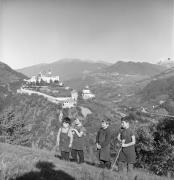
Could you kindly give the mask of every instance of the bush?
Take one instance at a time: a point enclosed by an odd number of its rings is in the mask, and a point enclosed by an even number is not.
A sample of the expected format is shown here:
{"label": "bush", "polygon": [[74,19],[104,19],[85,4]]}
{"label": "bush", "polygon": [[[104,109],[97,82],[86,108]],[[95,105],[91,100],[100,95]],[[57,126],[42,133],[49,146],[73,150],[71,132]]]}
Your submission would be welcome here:
{"label": "bush", "polygon": [[148,126],[139,128],[137,131],[137,148],[136,146],[137,154],[137,161],[136,166],[138,167],[145,168],[153,172],[158,175],[167,175],[169,172],[174,173],[174,165],[173,167],[174,161],[174,119],[170,118],[166,118],[166,119],[161,120],[156,124],[152,124]]}

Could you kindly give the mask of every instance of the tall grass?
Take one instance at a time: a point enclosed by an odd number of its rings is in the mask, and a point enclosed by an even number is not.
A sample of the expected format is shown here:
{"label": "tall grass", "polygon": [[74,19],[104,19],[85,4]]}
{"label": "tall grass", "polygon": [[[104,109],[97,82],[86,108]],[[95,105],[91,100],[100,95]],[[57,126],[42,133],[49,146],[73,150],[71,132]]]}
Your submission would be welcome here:
{"label": "tall grass", "polygon": [[130,174],[123,174],[104,169],[102,169],[86,164],[79,165],[75,163],[62,161],[59,159],[54,157],[53,153],[45,151],[10,145],[0,143],[0,179],[3,180],[66,180],[123,180],[171,180],[170,178],[160,177],[153,175],[148,174],[144,172],[139,171],[135,171]]}

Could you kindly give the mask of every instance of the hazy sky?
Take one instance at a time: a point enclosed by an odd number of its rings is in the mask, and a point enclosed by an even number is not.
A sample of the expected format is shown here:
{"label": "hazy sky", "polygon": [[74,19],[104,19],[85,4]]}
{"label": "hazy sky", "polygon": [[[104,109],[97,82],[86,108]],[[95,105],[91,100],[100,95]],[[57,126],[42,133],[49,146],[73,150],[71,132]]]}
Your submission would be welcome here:
{"label": "hazy sky", "polygon": [[120,60],[124,60],[156,62],[173,56],[172,52],[173,26],[174,22],[173,17],[173,0],[0,0],[0,60],[15,68],[19,68],[40,63],[49,63],[64,58],[75,58],[97,60],[112,62]]}

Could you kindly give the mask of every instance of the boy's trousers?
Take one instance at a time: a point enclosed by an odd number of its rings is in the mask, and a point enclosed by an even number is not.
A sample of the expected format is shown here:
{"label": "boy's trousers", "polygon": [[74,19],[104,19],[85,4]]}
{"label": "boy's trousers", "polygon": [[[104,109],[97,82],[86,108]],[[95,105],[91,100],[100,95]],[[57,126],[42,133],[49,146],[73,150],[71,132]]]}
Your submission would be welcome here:
{"label": "boy's trousers", "polygon": [[62,160],[66,160],[69,161],[69,152],[61,151],[61,158]]}
{"label": "boy's trousers", "polygon": [[122,162],[118,162],[118,169],[120,172],[124,172],[125,173],[133,171],[133,163]]}
{"label": "boy's trousers", "polygon": [[[84,154],[83,150],[80,150],[72,149],[71,154],[73,161],[81,163],[85,162],[84,161]],[[78,160],[79,158],[79,162]]]}
{"label": "boy's trousers", "polygon": [[111,162],[109,161],[100,160],[100,162],[99,167],[104,168],[110,169],[111,167]]}

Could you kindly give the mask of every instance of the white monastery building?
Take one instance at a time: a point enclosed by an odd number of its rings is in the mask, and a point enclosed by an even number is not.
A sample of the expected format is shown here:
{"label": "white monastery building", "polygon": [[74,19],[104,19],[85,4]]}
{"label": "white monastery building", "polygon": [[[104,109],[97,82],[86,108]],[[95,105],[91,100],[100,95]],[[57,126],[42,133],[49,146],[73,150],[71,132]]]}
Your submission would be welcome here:
{"label": "white monastery building", "polygon": [[42,80],[43,81],[47,83],[56,82],[56,81],[59,82],[60,80],[59,76],[52,76],[52,74],[53,73],[49,72],[45,75],[44,75],[41,73],[40,72],[37,76],[33,76],[29,79],[24,81],[26,81],[28,83],[34,83],[39,82],[39,84]]}

